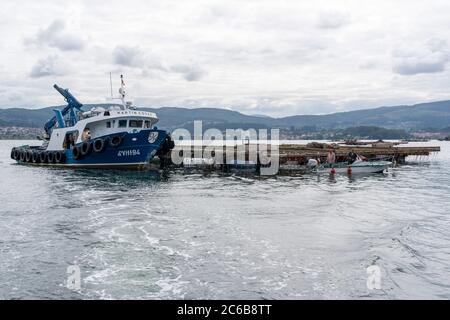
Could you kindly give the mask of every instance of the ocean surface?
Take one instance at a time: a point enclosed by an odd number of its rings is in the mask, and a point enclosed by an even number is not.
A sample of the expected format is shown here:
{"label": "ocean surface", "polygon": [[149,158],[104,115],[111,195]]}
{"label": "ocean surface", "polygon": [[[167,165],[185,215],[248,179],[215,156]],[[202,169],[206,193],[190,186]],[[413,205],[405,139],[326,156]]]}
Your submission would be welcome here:
{"label": "ocean surface", "polygon": [[[434,141],[428,144],[442,146],[442,152],[431,157],[408,158],[408,164],[391,169],[387,174],[348,177],[344,175],[331,179],[326,176],[306,175],[266,177],[205,173],[72,170],[16,165],[10,158],[10,147],[28,142],[20,141],[0,141],[0,299],[336,299],[375,299],[450,298],[450,143]],[[369,285],[367,267],[376,266],[380,272],[375,288]],[[74,267],[80,271],[80,288],[66,286]]]}

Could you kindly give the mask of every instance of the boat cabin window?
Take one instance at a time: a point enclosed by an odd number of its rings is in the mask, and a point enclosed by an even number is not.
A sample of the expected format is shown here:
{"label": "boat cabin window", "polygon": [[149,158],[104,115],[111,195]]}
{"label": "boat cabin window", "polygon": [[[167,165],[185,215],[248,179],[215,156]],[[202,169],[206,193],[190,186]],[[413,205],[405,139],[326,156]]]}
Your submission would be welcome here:
{"label": "boat cabin window", "polygon": [[123,128],[127,126],[127,120],[119,120],[118,125],[119,128]]}
{"label": "boat cabin window", "polygon": [[130,120],[129,123],[129,127],[132,128],[142,128],[143,122],[143,120]]}
{"label": "boat cabin window", "polygon": [[106,126],[107,128],[111,128],[111,123],[109,120],[107,123],[106,121]]}
{"label": "boat cabin window", "polygon": [[150,128],[151,124],[152,123],[148,120],[147,119],[144,123],[144,128]]}

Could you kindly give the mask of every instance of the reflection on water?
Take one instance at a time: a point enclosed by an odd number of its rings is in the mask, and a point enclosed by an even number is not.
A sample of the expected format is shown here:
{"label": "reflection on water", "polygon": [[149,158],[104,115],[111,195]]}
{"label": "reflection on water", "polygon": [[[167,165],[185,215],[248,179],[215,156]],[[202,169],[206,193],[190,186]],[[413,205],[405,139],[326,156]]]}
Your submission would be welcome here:
{"label": "reflection on water", "polygon": [[[450,298],[450,237],[448,233],[450,221],[450,144],[442,142],[443,151],[438,155],[396,168],[384,175],[345,176],[310,175],[261,177],[245,175],[192,172],[186,175],[179,171],[165,172],[153,171],[71,170],[13,165],[9,158],[9,149],[13,142],[2,141],[0,145],[0,167],[2,179],[0,194],[1,207],[0,244],[0,298],[234,298],[268,299],[273,298],[301,299],[326,298]],[[79,293],[65,288],[67,266],[76,264],[81,267],[82,287]],[[375,263],[382,271],[382,290],[368,290],[366,268]]]}

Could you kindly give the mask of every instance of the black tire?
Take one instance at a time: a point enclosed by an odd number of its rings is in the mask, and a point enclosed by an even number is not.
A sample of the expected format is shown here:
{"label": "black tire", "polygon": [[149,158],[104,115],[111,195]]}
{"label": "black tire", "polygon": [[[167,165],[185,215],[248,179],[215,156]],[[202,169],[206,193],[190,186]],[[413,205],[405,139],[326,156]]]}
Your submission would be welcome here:
{"label": "black tire", "polygon": [[40,151],[39,158],[40,162],[43,163],[47,163],[48,161],[48,159],[47,152],[43,151],[41,153]]}
{"label": "black tire", "polygon": [[27,150],[25,156],[25,161],[29,163],[32,162],[32,152],[31,150]]}
{"label": "black tire", "polygon": [[163,148],[168,151],[174,148],[175,145],[173,140],[172,140],[170,136],[169,136],[167,137],[166,137],[164,142],[163,144]]}
{"label": "black tire", "polygon": [[64,163],[65,161],[65,153],[62,151],[57,151],[59,152],[55,152],[55,162],[58,163]]}
{"label": "black tire", "polygon": [[88,142],[83,142],[80,148],[80,151],[81,155],[85,156],[89,154],[91,152],[92,148],[92,143]]}
{"label": "black tire", "polygon": [[112,137],[109,139],[109,145],[114,148],[115,148],[119,147],[122,143],[123,141],[123,137],[121,136],[117,135]]}
{"label": "black tire", "polygon": [[17,149],[15,149],[14,152],[14,158],[15,160],[19,160],[20,158],[20,151]]}
{"label": "black tire", "polygon": [[171,137],[168,138],[169,144],[169,148],[170,150],[174,149],[175,145],[175,144]]}
{"label": "black tire", "polygon": [[167,154],[169,151],[173,149],[174,145],[174,141],[172,140],[170,136],[169,136],[167,137],[166,137],[161,147],[158,151],[158,154],[161,155]]}
{"label": "black tire", "polygon": [[99,139],[95,139],[92,144],[93,150],[94,152],[99,153],[103,152],[105,148],[106,144],[105,140],[101,138],[97,138]]}
{"label": "black tire", "polygon": [[11,151],[10,157],[12,158],[10,159],[16,160],[15,157],[15,153],[16,149],[14,147]]}
{"label": "black tire", "polygon": [[55,153],[50,151],[46,153],[48,154],[47,155],[48,163],[54,163],[55,161]]}
{"label": "black tire", "polygon": [[72,148],[73,158],[77,160],[81,158],[82,157],[80,148],[77,146],[73,146]]}
{"label": "black tire", "polygon": [[33,151],[32,158],[32,162],[35,163],[39,163],[40,161],[40,153],[36,151],[34,153]]}
{"label": "black tire", "polygon": [[19,156],[20,161],[25,162],[26,156],[26,152],[25,150],[21,150],[20,153],[20,158]]}

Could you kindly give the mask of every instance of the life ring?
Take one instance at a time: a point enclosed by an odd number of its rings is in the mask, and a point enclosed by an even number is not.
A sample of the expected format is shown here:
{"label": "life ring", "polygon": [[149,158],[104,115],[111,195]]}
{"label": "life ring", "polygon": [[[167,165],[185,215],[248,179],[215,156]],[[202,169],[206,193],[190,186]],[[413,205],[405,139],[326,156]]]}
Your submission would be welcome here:
{"label": "life ring", "polygon": [[105,148],[106,144],[104,139],[100,138],[96,139],[95,139],[92,144],[93,148],[93,151],[97,153],[103,152]]}
{"label": "life ring", "polygon": [[91,152],[92,148],[92,144],[90,142],[84,141],[86,142],[83,142],[80,148],[80,152],[83,156],[87,155]]}
{"label": "life ring", "polygon": [[82,155],[81,154],[80,148],[77,146],[73,146],[72,150],[73,158],[77,160],[78,159],[80,159]]}
{"label": "life ring", "polygon": [[47,163],[48,161],[48,159],[47,152],[43,151],[41,153],[40,151],[39,158],[40,162],[43,163]]}
{"label": "life ring", "polygon": [[35,163],[39,163],[40,161],[40,153],[38,152],[33,152],[32,157],[32,162]]}
{"label": "life ring", "polygon": [[47,152],[47,155],[48,163],[54,163],[55,159],[55,153],[50,151],[51,152]]}
{"label": "life ring", "polygon": [[25,156],[25,161],[27,162],[31,162],[32,160],[32,152],[29,150],[27,150]]}
{"label": "life ring", "polygon": [[55,162],[58,163],[63,163],[65,160],[65,153],[62,151],[57,151],[59,152],[55,152],[54,157]]}
{"label": "life ring", "polygon": [[116,148],[121,145],[123,141],[123,137],[118,135],[114,136],[109,139],[109,145],[114,148]]}

